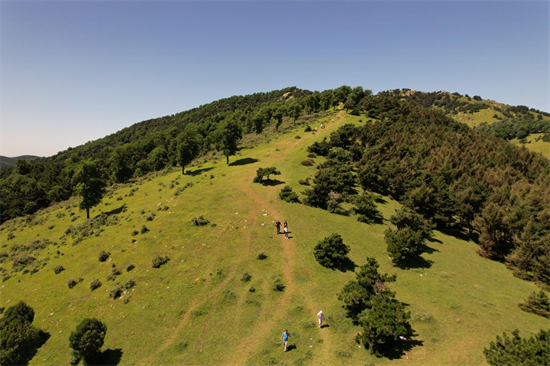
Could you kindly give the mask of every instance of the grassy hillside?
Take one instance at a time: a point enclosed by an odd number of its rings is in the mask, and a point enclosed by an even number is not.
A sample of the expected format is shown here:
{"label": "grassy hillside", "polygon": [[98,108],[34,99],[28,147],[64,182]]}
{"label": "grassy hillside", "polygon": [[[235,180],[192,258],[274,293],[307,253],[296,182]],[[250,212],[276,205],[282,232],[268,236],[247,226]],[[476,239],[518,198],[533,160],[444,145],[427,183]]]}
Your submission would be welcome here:
{"label": "grassy hillside", "polygon": [[535,152],[540,153],[546,158],[550,159],[550,143],[542,140],[542,134],[530,134],[525,140],[525,144],[516,139],[511,140],[512,143],[518,146],[524,146],[531,151]]}
{"label": "grassy hillside", "polygon": [[[191,168],[186,176],[175,170],[156,176],[150,175],[129,184],[114,186],[101,205],[92,210],[92,217],[105,212],[104,224],[95,228],[78,227],[85,222],[85,213],[78,210],[76,200],[58,204],[27,218],[19,218],[3,224],[0,239],[3,252],[36,239],[49,239],[55,243],[35,251],[36,260],[27,266],[28,273],[19,272],[2,283],[1,307],[8,307],[23,299],[36,311],[34,324],[51,334],[30,364],[67,364],[70,357],[67,338],[83,317],[98,317],[109,326],[104,349],[109,349],[110,362],[124,364],[277,364],[298,365],[336,364],[347,365],[384,364],[446,365],[451,364],[485,364],[482,351],[497,334],[518,328],[523,336],[530,336],[548,323],[543,318],[521,311],[517,304],[538,288],[533,284],[516,278],[502,264],[484,259],[475,253],[476,244],[440,233],[429,243],[432,253],[423,255],[431,264],[426,268],[402,270],[392,266],[383,239],[387,221],[400,204],[384,196],[378,206],[385,219],[384,225],[370,225],[303,205],[286,203],[278,200],[278,191],[287,183],[298,193],[305,188],[297,182],[315,174],[315,166],[307,167],[299,163],[307,158],[306,148],[347,122],[358,123],[360,118],[339,112],[331,124],[332,115],[324,118],[327,128],[314,133],[303,133],[303,126],[291,130],[258,147],[244,150],[227,166],[224,158]],[[355,274],[327,269],[317,263],[311,251],[318,241],[336,231],[351,248],[350,257],[356,265],[364,265],[366,256],[376,257],[382,273],[397,274],[397,281],[389,285],[399,300],[407,303],[418,343],[398,359],[378,359],[354,343],[358,330],[346,316],[336,295]],[[275,166],[283,173],[276,177],[281,184],[266,186],[251,183],[257,168]],[[115,300],[109,298],[109,293],[117,283],[124,284],[132,278],[137,285]],[[276,235],[274,221],[288,221],[291,239]],[[281,332],[289,330],[292,350],[285,355],[279,342]],[[315,314],[322,309],[327,316],[328,328],[317,329]],[[171,261],[157,269],[151,267],[152,259],[157,255],[168,256]],[[210,220],[210,224],[200,227],[191,225],[191,219],[200,215]],[[283,292],[273,291],[272,284],[278,277],[286,286]],[[113,281],[106,280],[114,265],[123,272]],[[97,278],[104,284],[93,292],[89,289],[89,282]],[[111,254],[107,262],[98,262],[100,250]],[[79,278],[83,280],[70,290],[66,281]],[[66,269],[56,275],[53,268],[61,264]],[[252,276],[249,282],[241,281],[245,272]],[[262,260],[256,259],[261,251],[268,256]],[[134,270],[126,271],[128,264],[135,264]],[[143,224],[150,230],[141,235]]]}

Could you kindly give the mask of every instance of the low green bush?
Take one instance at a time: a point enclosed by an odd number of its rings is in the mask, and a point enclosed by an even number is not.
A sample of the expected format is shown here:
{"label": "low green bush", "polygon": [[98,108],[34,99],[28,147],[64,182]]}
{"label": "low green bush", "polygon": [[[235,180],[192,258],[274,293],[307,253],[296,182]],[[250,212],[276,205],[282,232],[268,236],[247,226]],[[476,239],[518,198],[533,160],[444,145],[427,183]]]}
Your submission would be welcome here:
{"label": "low green bush", "polygon": [[110,254],[110,253],[105,251],[101,251],[98,258],[100,262],[104,262],[109,258]]}
{"label": "low green bush", "polygon": [[165,264],[170,260],[169,257],[165,256],[156,256],[152,261],[152,267],[154,268],[158,268]]}
{"label": "low green bush", "polygon": [[61,265],[59,265],[54,268],[54,273],[57,274],[58,274],[65,270],[65,268]]}
{"label": "low green bush", "polygon": [[93,291],[98,288],[101,287],[102,283],[98,280],[100,279],[94,279],[94,280],[90,282],[90,287],[91,291]]}

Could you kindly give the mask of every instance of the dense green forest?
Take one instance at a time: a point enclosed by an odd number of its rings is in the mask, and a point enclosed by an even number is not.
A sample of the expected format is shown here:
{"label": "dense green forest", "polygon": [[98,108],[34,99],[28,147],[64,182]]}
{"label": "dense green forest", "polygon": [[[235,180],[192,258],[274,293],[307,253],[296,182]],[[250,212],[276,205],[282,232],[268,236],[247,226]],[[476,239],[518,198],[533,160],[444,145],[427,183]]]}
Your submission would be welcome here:
{"label": "dense green forest", "polygon": [[483,123],[479,126],[477,128],[482,131],[493,134],[503,139],[508,140],[516,139],[523,140],[531,134],[543,134],[542,140],[550,142],[550,121],[546,120],[532,118],[532,114],[528,114],[531,118],[510,118],[499,121],[492,124]]}
{"label": "dense green forest", "polygon": [[360,128],[344,125],[327,140],[310,146],[310,152],[328,157],[327,161],[319,166],[312,188],[306,191],[306,204],[346,214],[337,208],[339,201],[355,202],[358,188],[391,196],[418,213],[442,230],[456,235],[467,236],[479,242],[479,253],[486,257],[504,262],[520,276],[547,286],[550,280],[547,264],[550,258],[550,162],[542,156],[514,146],[493,135],[471,129],[438,111],[392,97],[380,96],[365,98],[360,104],[366,107],[359,112],[377,120]]}

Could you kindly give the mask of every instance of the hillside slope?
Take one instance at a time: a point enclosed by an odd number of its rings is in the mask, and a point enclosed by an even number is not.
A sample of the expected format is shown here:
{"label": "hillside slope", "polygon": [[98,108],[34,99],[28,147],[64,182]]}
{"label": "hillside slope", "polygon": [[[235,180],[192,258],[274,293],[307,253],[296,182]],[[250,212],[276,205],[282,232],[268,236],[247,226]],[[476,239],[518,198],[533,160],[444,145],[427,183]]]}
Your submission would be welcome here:
{"label": "hillside slope", "polygon": [[[496,335],[517,329],[526,336],[536,333],[545,323],[541,317],[521,311],[517,304],[538,288],[534,284],[518,279],[500,263],[489,261],[476,254],[476,244],[437,232],[429,253],[423,255],[429,266],[404,270],[392,266],[382,237],[389,218],[400,205],[388,197],[382,197],[378,206],[385,219],[383,224],[368,225],[347,217],[299,204],[284,203],[277,195],[285,183],[299,193],[303,188],[297,181],[313,176],[316,167],[299,164],[308,157],[307,146],[326,137],[344,123],[360,124],[358,117],[339,112],[322,119],[327,128],[304,134],[304,126],[298,126],[255,148],[243,150],[228,167],[222,159],[191,168],[188,175],[172,169],[164,174],[151,174],[133,183],[115,185],[101,205],[92,210],[93,221],[86,227],[84,212],[78,210],[76,199],[60,203],[34,215],[10,221],[1,226],[2,251],[13,250],[14,245],[47,239],[54,243],[34,251],[34,258],[22,271],[3,281],[0,306],[7,307],[22,299],[36,310],[35,325],[52,335],[30,364],[67,364],[70,357],[68,335],[84,317],[97,317],[107,323],[108,331],[104,349],[108,349],[109,362],[124,364],[259,364],[316,365],[413,364],[418,365],[485,364],[482,351]],[[350,257],[356,265],[363,265],[368,255],[377,258],[382,273],[397,274],[397,281],[389,285],[412,314],[411,324],[417,334],[410,348],[397,359],[378,359],[354,342],[358,329],[346,316],[336,295],[348,281],[354,278],[353,272],[326,269],[316,262],[312,250],[318,241],[333,233],[339,233],[351,248]],[[257,168],[276,166],[282,173],[271,187],[252,184]],[[115,300],[108,298],[116,283],[124,284],[132,278],[137,284]],[[289,241],[275,234],[275,220],[288,221],[291,233]],[[284,329],[289,330],[294,349],[284,354],[278,340]],[[317,329],[315,314],[322,309],[327,316],[328,328]],[[170,262],[157,269],[151,267],[152,259],[157,255],[170,257]],[[201,227],[192,226],[191,219],[202,214],[211,224]],[[123,271],[114,281],[106,280],[114,265]],[[283,292],[273,291],[272,284],[278,277],[286,286]],[[93,292],[89,289],[89,282],[97,278],[104,284]],[[99,251],[111,252],[107,262],[98,262]],[[67,287],[67,280],[81,280],[72,290]],[[56,275],[53,268],[61,264],[66,269]],[[249,282],[241,281],[245,272],[252,276]],[[261,251],[268,256],[263,261],[256,258]],[[126,272],[128,264],[134,264],[136,269]],[[150,231],[141,233],[144,224]]]}
{"label": "hillside slope", "polygon": [[39,156],[29,155],[24,155],[22,156],[12,157],[0,156],[0,168],[9,167],[14,167],[19,159],[30,161],[40,158]]}

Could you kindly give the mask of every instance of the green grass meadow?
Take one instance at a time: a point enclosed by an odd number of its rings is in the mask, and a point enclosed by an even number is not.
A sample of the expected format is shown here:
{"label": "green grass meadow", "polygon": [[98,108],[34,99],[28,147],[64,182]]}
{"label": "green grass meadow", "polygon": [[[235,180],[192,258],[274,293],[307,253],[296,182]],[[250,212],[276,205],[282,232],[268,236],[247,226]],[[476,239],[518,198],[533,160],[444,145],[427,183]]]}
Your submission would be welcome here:
{"label": "green grass meadow", "polygon": [[[104,229],[77,242],[66,230],[85,222],[85,212],[79,210],[77,199],[64,202],[27,218],[20,218],[4,224],[0,233],[2,251],[10,250],[11,246],[46,238],[55,243],[36,253],[36,258],[47,263],[34,274],[19,272],[1,284],[0,306],[8,307],[23,299],[36,311],[34,325],[50,333],[50,337],[30,363],[34,365],[67,365],[70,358],[69,335],[84,317],[97,317],[106,323],[108,330],[103,349],[119,352],[120,364],[181,365],[359,365],[372,364],[457,365],[486,365],[482,351],[498,335],[519,328],[521,336],[529,336],[548,326],[546,319],[520,310],[517,304],[538,288],[534,284],[516,278],[502,264],[485,259],[476,254],[476,244],[436,232],[435,241],[428,243],[433,252],[422,255],[430,263],[429,267],[404,270],[392,266],[383,238],[388,219],[400,205],[386,196],[378,206],[386,221],[382,224],[369,225],[358,222],[354,216],[340,216],[300,204],[279,201],[278,192],[286,183],[299,193],[305,189],[298,181],[314,176],[319,157],[313,167],[299,164],[307,158],[307,146],[327,136],[345,122],[360,124],[359,117],[340,112],[321,118],[324,122],[337,119],[316,132],[304,132],[304,126],[286,126],[286,131],[262,145],[244,150],[229,161],[238,163],[227,167],[223,158],[189,168],[185,176],[177,169],[141,179],[134,183],[113,187],[101,204],[92,210],[91,216],[110,213]],[[357,266],[364,264],[367,256],[374,256],[380,264],[380,271],[397,275],[397,280],[389,286],[412,314],[411,324],[421,345],[417,345],[398,359],[376,358],[353,341],[359,329],[346,318],[337,295],[343,286],[355,277],[353,273],[327,269],[318,264],[313,255],[313,246],[332,233],[339,233],[351,248],[350,257]],[[269,186],[251,183],[257,168],[275,166],[283,173],[273,178],[285,183]],[[116,300],[109,298],[110,289],[131,279],[137,284]],[[274,222],[288,220],[291,240],[276,234]],[[285,328],[290,334],[291,352],[284,353],[279,340]],[[170,261],[159,268],[152,268],[152,259],[157,255],[168,256]],[[316,326],[316,313],[323,309],[328,327],[320,329]],[[200,215],[211,221],[201,228],[191,225],[191,219]],[[271,286],[277,277],[286,285],[284,291],[274,291]],[[113,281],[106,280],[114,265],[123,272]],[[112,253],[107,261],[99,263],[98,254],[103,250]],[[98,278],[103,285],[91,292],[89,283]],[[83,278],[72,290],[67,287],[67,280]],[[66,269],[57,275],[52,269],[61,264]],[[241,281],[245,272],[251,275],[250,282]],[[256,258],[261,251],[268,257],[262,260]],[[140,234],[143,224],[150,230]],[[127,273],[129,263],[136,267]],[[310,125],[319,128],[320,120]]]}
{"label": "green grass meadow", "polygon": [[531,134],[525,139],[527,143],[523,144],[517,139],[510,140],[512,144],[519,146],[525,146],[529,150],[533,152],[540,153],[546,158],[550,160],[550,143],[546,142],[541,139],[544,134]]}

